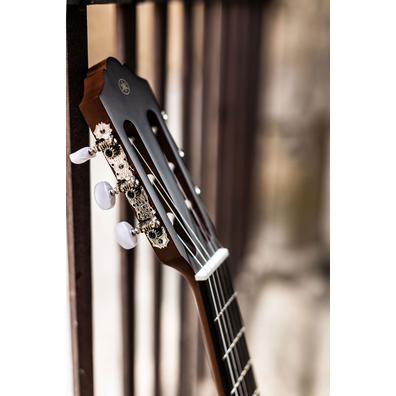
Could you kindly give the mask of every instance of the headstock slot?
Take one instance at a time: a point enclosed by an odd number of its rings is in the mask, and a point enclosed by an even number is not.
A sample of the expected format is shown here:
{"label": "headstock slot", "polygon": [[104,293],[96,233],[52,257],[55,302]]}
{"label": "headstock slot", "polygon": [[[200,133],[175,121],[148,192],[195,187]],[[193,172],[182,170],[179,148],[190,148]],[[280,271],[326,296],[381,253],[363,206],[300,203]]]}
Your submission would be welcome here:
{"label": "headstock slot", "polygon": [[[191,242],[191,238],[187,235],[185,226],[181,225],[179,210],[174,201],[170,199],[170,193],[165,184],[161,176],[161,174],[152,160],[141,137],[132,121],[128,120],[124,120],[123,127],[125,132],[132,147],[140,161],[141,164],[147,174],[151,174],[155,177],[154,188],[156,190],[158,198],[166,211],[175,214],[176,221],[174,222],[173,227],[178,235],[188,247],[193,255],[196,255],[196,248]],[[167,158],[164,156],[165,162]]]}
{"label": "headstock slot", "polygon": [[191,211],[196,222],[206,241],[210,241],[210,233],[205,223],[205,218],[201,210],[200,206],[198,206],[196,201],[197,197],[195,192],[191,190],[190,186],[187,181],[185,172],[182,171],[180,164],[182,160],[179,156],[175,155],[159,120],[157,116],[153,111],[149,110],[146,114],[152,130],[155,128],[155,132],[154,134],[161,148],[166,161],[174,165],[173,173],[179,188],[186,200],[190,201],[192,206]]}

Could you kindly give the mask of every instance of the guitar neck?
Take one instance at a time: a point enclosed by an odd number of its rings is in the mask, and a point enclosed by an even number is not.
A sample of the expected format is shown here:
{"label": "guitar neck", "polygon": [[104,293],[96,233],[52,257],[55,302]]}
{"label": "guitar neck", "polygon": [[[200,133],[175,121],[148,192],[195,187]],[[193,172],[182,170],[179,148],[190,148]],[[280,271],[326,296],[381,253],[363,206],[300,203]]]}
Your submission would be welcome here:
{"label": "guitar neck", "polygon": [[[227,249],[217,248],[214,228],[199,197],[200,190],[193,183],[182,159],[184,155],[174,142],[167,128],[164,116],[146,80],[141,79],[114,58],[108,59],[90,68],[85,83],[84,95],[80,108],[95,138],[95,146],[81,149],[70,157],[77,165],[94,157],[101,151],[117,179],[117,185],[113,187],[107,182],[99,183],[95,188],[94,196],[99,206],[106,210],[114,206],[116,194],[124,194],[140,223],[135,227],[125,222],[118,223],[115,229],[116,238],[124,248],[130,249],[137,245],[137,234],[146,234],[160,262],[176,269],[187,279],[195,297],[210,365],[219,396],[258,396],[257,390],[245,337],[245,329],[224,253]],[[213,249],[213,256],[207,261],[200,248],[206,247]],[[205,270],[206,265],[210,268],[209,272]],[[199,275],[202,269],[205,276]]]}
{"label": "guitar neck", "polygon": [[245,334],[245,328],[240,311],[237,299],[237,295],[232,285],[228,264],[224,262],[213,274],[210,278],[204,281],[197,282],[199,286],[199,299],[202,303],[202,307],[198,305],[203,332],[210,363],[219,394],[224,395],[249,396],[259,395],[254,376],[252,364],[248,350]]}

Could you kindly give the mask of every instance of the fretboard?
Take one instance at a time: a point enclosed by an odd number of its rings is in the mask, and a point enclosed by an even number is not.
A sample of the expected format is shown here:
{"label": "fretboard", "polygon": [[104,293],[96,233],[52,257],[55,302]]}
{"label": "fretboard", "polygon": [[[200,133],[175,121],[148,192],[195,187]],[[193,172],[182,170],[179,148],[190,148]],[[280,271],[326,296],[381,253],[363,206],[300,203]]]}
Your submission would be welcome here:
{"label": "fretboard", "polygon": [[233,288],[227,262],[224,262],[210,277],[208,280],[199,282],[202,297],[204,304],[217,361],[225,395],[246,396],[255,396],[259,395],[254,376],[252,364],[248,350],[245,335],[245,328],[240,311],[237,299],[237,294]]}

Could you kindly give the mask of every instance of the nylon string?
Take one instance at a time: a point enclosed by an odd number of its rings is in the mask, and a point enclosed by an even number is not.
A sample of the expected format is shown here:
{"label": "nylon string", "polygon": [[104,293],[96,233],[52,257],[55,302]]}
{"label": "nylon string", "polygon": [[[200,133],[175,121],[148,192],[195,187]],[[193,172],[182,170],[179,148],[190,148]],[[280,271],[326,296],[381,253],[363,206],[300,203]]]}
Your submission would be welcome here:
{"label": "nylon string", "polygon": [[[205,264],[207,263],[207,260],[195,243],[191,235],[185,228],[182,222],[173,210],[156,185],[156,181],[183,220],[185,225],[191,230],[191,232],[209,258],[211,257],[206,250],[199,239],[189,225],[169,195],[167,191],[158,179],[147,162],[134,143],[132,141],[131,143],[150,171],[155,178],[154,182],[154,186],[168,206],[175,218],[179,223],[199,254],[202,256]],[[237,358],[240,367],[240,361],[237,349],[232,348],[231,353],[226,356],[230,374],[233,385],[235,385],[234,370],[231,369],[230,359],[230,355],[233,363],[232,365],[237,371],[236,378],[238,378],[241,369],[238,369],[234,355],[236,350]],[[208,279],[208,281],[211,293],[213,305],[217,316],[219,311],[218,310],[212,286],[211,277],[212,277],[220,305],[221,303],[217,283],[213,273]],[[196,256],[194,255],[179,235],[178,237],[186,249],[199,265],[202,269],[203,266]],[[219,320],[219,328],[222,340],[224,350],[226,353],[227,349],[222,327]],[[227,339],[229,346],[231,343],[227,328],[225,320],[223,316],[223,322]],[[215,252],[215,247],[209,239],[209,243],[212,251]],[[239,396],[239,389],[237,387],[235,394]],[[219,286],[222,296],[223,294],[221,284]],[[244,394],[240,396],[245,396],[245,391]],[[246,384],[244,389],[246,391]]]}

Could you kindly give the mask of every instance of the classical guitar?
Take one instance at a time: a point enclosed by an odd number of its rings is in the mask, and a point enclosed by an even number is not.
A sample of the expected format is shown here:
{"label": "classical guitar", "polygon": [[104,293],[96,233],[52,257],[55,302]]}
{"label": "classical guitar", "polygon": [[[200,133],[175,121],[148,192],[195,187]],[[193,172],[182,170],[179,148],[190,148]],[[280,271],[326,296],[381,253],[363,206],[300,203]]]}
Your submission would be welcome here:
{"label": "classical guitar", "polygon": [[85,82],[84,96],[80,105],[81,111],[96,141],[93,147],[86,147],[70,155],[71,162],[78,164],[85,162],[101,152],[113,171],[117,181],[115,187],[104,181],[95,186],[94,196],[101,209],[109,209],[114,206],[117,194],[124,194],[137,218],[136,228],[125,222],[118,223],[114,229],[116,239],[123,248],[130,249],[136,246],[138,234],[145,234],[160,262],[179,271],[188,281],[195,299],[208,358],[218,395],[254,396],[259,395],[245,337],[245,328],[231,280],[228,265],[229,252],[217,240],[214,227],[200,199],[200,189],[193,184],[183,160],[184,153],[176,145],[169,132],[165,121],[167,117],[158,104],[147,81],[138,77],[114,58],[109,58],[89,69]]}

